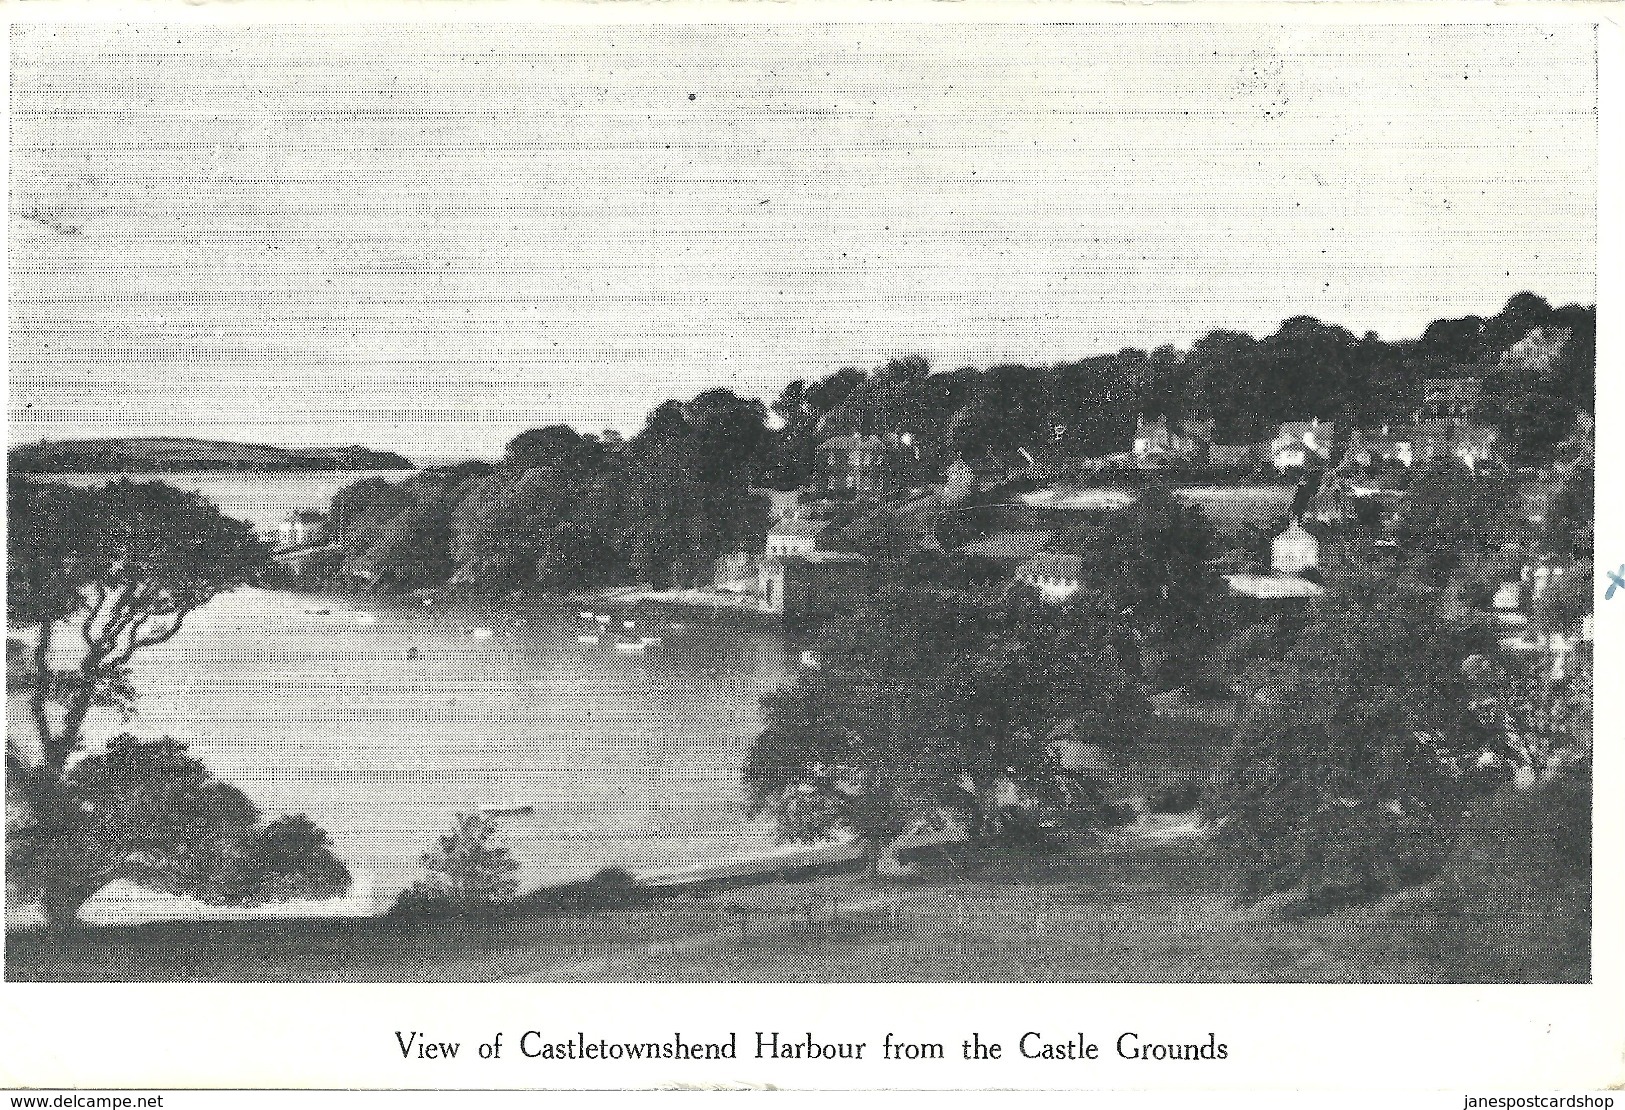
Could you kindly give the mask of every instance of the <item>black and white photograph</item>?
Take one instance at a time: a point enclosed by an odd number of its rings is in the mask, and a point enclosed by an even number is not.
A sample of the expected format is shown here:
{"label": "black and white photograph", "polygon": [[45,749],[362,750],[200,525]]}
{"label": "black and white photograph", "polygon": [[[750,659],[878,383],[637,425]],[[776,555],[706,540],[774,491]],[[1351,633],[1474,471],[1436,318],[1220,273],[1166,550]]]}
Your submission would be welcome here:
{"label": "black and white photograph", "polygon": [[[23,22],[9,27],[5,979],[14,984],[1592,984],[1593,605],[1625,582],[1594,561],[1599,182],[1599,29],[1583,22],[220,22]],[[1130,1040],[1146,1060],[1211,1060],[1225,1034]],[[769,1055],[835,1051],[786,1016]],[[575,1059],[575,1026],[528,1045]]]}

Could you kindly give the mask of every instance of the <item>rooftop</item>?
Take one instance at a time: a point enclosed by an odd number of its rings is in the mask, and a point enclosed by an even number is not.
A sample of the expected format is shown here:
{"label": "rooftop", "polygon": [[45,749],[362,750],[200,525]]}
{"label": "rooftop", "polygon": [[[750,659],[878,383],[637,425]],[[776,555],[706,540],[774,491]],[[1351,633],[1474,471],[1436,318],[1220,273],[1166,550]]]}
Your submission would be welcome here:
{"label": "rooftop", "polygon": [[887,441],[878,436],[870,435],[842,435],[827,440],[820,444],[820,450],[879,450],[889,447]]}
{"label": "rooftop", "polygon": [[[1481,378],[1475,376],[1450,377],[1452,378],[1429,379],[1425,382],[1424,395],[1428,403],[1456,403],[1477,404],[1483,401]],[[1487,364],[1486,369],[1491,370],[1495,368],[1493,364]]]}
{"label": "rooftop", "polygon": [[1333,434],[1336,426],[1334,422],[1296,421],[1292,422],[1284,422],[1279,425],[1276,438],[1281,439],[1292,437],[1301,439],[1305,434],[1314,433],[1317,438],[1329,440]]}
{"label": "rooftop", "polygon": [[1307,598],[1319,596],[1325,592],[1319,584],[1291,575],[1232,574],[1225,576],[1234,594],[1263,599]]}
{"label": "rooftop", "polygon": [[763,568],[769,570],[795,564],[827,565],[838,564],[859,564],[868,562],[866,557],[860,554],[846,552],[814,551],[792,555],[766,557],[762,561]]}

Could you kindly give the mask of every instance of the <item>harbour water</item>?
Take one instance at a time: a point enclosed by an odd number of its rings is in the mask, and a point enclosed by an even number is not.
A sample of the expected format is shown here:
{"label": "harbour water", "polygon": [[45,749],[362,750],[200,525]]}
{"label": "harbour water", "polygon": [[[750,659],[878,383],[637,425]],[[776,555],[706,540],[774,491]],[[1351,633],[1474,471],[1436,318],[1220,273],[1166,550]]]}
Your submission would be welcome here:
{"label": "harbour water", "polygon": [[[740,770],[760,722],[760,696],[788,678],[797,655],[777,632],[679,620],[640,625],[629,634],[660,637],[639,655],[616,651],[608,634],[598,646],[576,642],[582,621],[575,609],[541,602],[449,610],[403,599],[387,603],[246,589],[218,598],[192,617],[183,635],[139,659],[134,676],[141,697],[129,729],[139,735],[184,737],[216,775],[240,786],[269,813],[306,813],[328,832],[358,881],[344,903],[260,907],[255,913],[369,913],[385,908],[420,872],[417,859],[451,824],[453,815],[483,807],[531,807],[531,812],[499,817],[525,889],[580,878],[608,865],[643,870],[760,854],[773,849],[771,829],[743,814]],[[111,888],[87,907],[86,918],[103,921],[206,912],[130,889]]]}
{"label": "harbour water", "polygon": [[[760,697],[792,675],[800,650],[775,631],[676,616],[630,630],[582,621],[578,608],[540,601],[454,608],[410,598],[374,600],[244,589],[217,598],[192,616],[182,636],[136,659],[137,714],[126,726],[137,735],[185,738],[216,775],[238,785],[269,813],[306,813],[328,832],[357,879],[352,896],[340,902],[257,907],[252,914],[373,913],[421,873],[417,859],[449,828],[454,814],[488,806],[531,806],[531,813],[500,817],[525,889],[580,878],[606,866],[654,869],[760,854],[773,848],[771,829],[743,814],[740,770],[760,722]],[[150,475],[207,495],[230,514],[270,528],[295,508],[325,508],[333,492],[364,473],[229,474]],[[115,886],[85,907],[91,921],[236,914]],[[617,631],[622,639],[660,638],[638,654],[614,650]],[[112,476],[72,474],[63,480],[96,485]],[[578,635],[601,633],[598,645],[581,644]]]}

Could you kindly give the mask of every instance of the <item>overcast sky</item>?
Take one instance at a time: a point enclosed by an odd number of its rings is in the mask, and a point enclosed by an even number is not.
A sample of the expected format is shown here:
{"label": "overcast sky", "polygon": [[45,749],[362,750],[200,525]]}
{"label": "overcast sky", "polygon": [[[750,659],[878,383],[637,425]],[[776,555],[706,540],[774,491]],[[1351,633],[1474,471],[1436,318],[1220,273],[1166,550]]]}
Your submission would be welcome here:
{"label": "overcast sky", "polygon": [[450,27],[15,27],[11,44],[11,438],[177,433],[290,444],[364,443],[421,457],[495,453],[518,430],[553,422],[634,430],[653,403],[720,384],[771,399],[787,381],[919,351],[940,367],[1057,360],[1193,338],[1220,325],[1263,334],[1297,313],[1400,339],[1441,315],[1487,314],[1525,288],[1558,303],[1595,301],[1595,48],[1589,27],[1519,26],[1292,28],[1245,26]]}

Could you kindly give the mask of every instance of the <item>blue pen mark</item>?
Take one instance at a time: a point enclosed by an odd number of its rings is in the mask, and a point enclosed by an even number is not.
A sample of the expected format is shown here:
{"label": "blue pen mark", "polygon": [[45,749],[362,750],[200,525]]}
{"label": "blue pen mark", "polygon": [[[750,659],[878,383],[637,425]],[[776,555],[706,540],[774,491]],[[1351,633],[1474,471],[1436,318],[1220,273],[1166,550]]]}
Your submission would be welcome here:
{"label": "blue pen mark", "polygon": [[1618,572],[1606,572],[1610,582],[1605,593],[1604,600],[1612,600],[1616,590],[1625,586],[1625,565],[1622,565]]}

